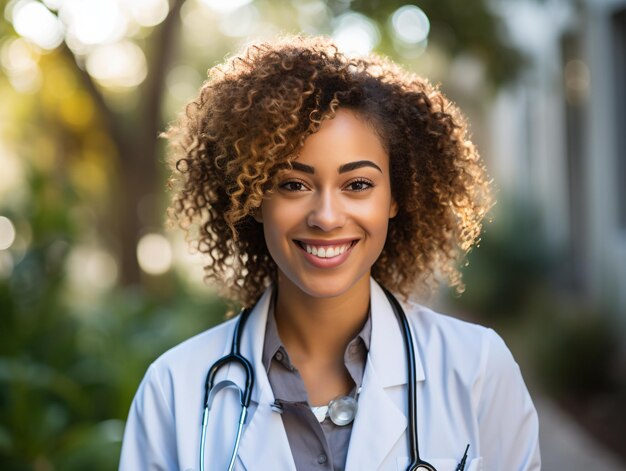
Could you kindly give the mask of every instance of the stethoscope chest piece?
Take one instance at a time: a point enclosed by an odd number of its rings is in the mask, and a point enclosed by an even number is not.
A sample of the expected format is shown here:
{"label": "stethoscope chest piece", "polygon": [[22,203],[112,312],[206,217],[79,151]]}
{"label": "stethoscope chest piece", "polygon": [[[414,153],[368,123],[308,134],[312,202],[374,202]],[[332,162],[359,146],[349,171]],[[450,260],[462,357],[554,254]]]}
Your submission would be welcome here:
{"label": "stethoscope chest piece", "polygon": [[349,424],[354,420],[358,408],[358,404],[356,398],[349,396],[340,396],[335,399],[331,400],[328,405],[311,407],[311,410],[315,416],[319,423],[321,423],[328,417],[336,426],[344,426]]}
{"label": "stethoscope chest piece", "polygon": [[328,415],[333,423],[338,426],[344,426],[350,424],[355,418],[358,407],[357,401],[354,397],[346,396],[341,396],[330,402],[328,408]]}

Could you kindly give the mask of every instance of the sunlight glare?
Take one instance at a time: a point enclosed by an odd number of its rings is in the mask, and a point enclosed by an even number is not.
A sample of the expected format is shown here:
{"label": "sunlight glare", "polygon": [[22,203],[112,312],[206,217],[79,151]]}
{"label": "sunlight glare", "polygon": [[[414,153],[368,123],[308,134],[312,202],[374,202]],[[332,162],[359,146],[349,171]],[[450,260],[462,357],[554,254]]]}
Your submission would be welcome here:
{"label": "sunlight glare", "polygon": [[68,33],[81,43],[87,45],[92,45],[110,43],[120,40],[125,35],[127,27],[127,20],[120,8],[118,2],[109,0],[67,0],[61,4],[59,12],[61,18],[68,28]]}
{"label": "sunlight glare", "polygon": [[253,0],[227,0],[229,1],[221,0],[200,0],[202,4],[208,7],[212,10],[216,12],[221,14],[225,14],[230,13],[246,5],[250,4]]}
{"label": "sunlight glare", "polygon": [[19,35],[31,41],[35,44],[43,49],[50,50],[55,48],[60,45],[64,37],[63,25],[56,16],[41,3],[33,1],[27,1],[16,4],[13,11],[12,20],[14,28]]}
{"label": "sunlight glare", "polygon": [[409,44],[418,44],[427,39],[430,29],[430,22],[427,16],[422,9],[414,5],[405,5],[394,12],[391,19],[393,30],[398,39]]}
{"label": "sunlight glare", "polygon": [[370,19],[363,15],[353,12],[349,12],[341,15],[334,21],[335,25],[332,36],[336,42],[340,50],[347,55],[365,55],[371,52],[378,44],[380,40],[380,34],[376,26]]}
{"label": "sunlight glare", "polygon": [[171,244],[167,238],[160,234],[155,233],[151,233],[143,236],[139,241],[137,248],[137,259],[142,270],[147,273],[153,275],[159,275],[168,271],[171,267],[173,258]]}
{"label": "sunlight glare", "polygon": [[67,260],[67,268],[69,277],[71,284],[82,291],[89,290],[104,291],[113,287],[117,280],[118,276],[118,264],[114,257],[106,251],[98,247],[84,246],[77,246],[71,252]]}
{"label": "sunlight glare", "polygon": [[89,53],[87,57],[86,66],[88,73],[104,86],[109,87],[113,87],[128,88],[136,86],[143,82],[147,74],[147,63],[143,52],[139,46],[129,40],[124,40],[117,43],[99,46]]}
{"label": "sunlight glare", "polygon": [[15,241],[16,233],[15,228],[11,220],[4,216],[0,216],[0,250],[5,250],[11,247]]}
{"label": "sunlight glare", "polygon": [[231,37],[242,37],[254,34],[255,27],[259,24],[259,20],[260,14],[255,5],[247,5],[224,15],[220,22],[220,31],[225,35]]}
{"label": "sunlight glare", "polygon": [[166,18],[169,11],[169,4],[167,0],[133,0],[129,2],[128,7],[133,18],[139,25],[146,27],[156,26],[162,22]]}

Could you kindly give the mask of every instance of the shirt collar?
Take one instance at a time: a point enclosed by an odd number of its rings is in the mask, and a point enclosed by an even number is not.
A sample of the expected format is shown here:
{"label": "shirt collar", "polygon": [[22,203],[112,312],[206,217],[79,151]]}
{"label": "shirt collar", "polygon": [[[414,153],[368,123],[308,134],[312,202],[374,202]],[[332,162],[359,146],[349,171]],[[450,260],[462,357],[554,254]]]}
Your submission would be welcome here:
{"label": "shirt collar", "polygon": [[[284,346],[280,338],[275,318],[275,297],[276,291],[274,290],[271,297],[267,319],[262,357],[262,361],[265,371],[269,372],[272,359],[279,350],[286,351]],[[371,314],[371,306],[368,310],[366,321],[356,336],[350,341],[346,350],[346,355],[348,355],[351,348],[355,347],[359,349],[359,338],[363,343],[366,354],[370,349],[372,329]]]}

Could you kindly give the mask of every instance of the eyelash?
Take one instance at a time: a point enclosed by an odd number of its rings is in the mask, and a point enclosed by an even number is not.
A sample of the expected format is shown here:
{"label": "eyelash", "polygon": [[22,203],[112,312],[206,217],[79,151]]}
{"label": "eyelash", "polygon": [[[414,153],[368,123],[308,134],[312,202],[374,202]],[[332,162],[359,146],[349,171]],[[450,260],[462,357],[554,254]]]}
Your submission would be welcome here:
{"label": "eyelash", "polygon": [[364,191],[366,190],[374,187],[374,184],[369,180],[362,178],[358,178],[349,182],[346,186],[350,186],[356,184],[364,184],[368,187],[357,190],[355,189],[351,191],[359,192]]}
{"label": "eyelash", "polygon": [[289,180],[289,181],[282,183],[279,187],[284,190],[288,192],[297,192],[302,190],[296,190],[287,188],[291,185],[297,184],[303,186],[304,188],[305,184],[301,181],[295,180]]}
{"label": "eyelash", "polygon": [[[363,184],[368,186],[366,188],[356,189],[351,190],[354,192],[362,192],[374,187],[374,185],[371,181],[364,178],[357,178],[345,184],[346,188],[356,184]],[[289,189],[289,186],[295,184],[301,185],[304,187],[306,186],[304,182],[297,180],[291,180],[281,184],[280,188],[288,192],[295,192],[302,191],[302,189]]]}

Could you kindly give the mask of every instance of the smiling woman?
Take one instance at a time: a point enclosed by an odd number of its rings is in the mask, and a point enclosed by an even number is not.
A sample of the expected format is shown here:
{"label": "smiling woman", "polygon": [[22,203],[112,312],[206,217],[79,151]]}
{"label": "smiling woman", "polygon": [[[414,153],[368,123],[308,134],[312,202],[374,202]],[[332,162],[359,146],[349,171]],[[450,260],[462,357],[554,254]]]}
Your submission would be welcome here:
{"label": "smiling woman", "polygon": [[[243,469],[330,470],[419,469],[431,471],[538,470],[537,417],[518,368],[504,342],[491,330],[440,315],[415,302],[415,298],[437,285],[436,272],[462,291],[458,264],[479,236],[483,217],[491,205],[488,177],[459,111],[428,82],[375,55],[349,60],[326,38],[296,36],[252,45],[243,53],[212,69],[196,100],[188,105],[184,117],[166,133],[171,140],[175,195],[170,214],[208,258],[205,277],[246,308],[241,315],[170,350],[154,362],[136,394],[126,428],[120,469]],[[407,301],[402,307],[391,290]],[[240,395],[220,390],[238,388]]]}
{"label": "smiling woman", "polygon": [[387,234],[388,219],[397,214],[397,204],[393,201],[389,171],[389,158],[379,138],[368,125],[347,109],[339,109],[333,119],[324,121],[317,133],[307,138],[290,170],[279,172],[277,191],[264,199],[255,219],[263,224],[265,242],[272,259],[277,264],[278,284],[283,292],[289,292],[288,300],[302,298],[299,303],[311,303],[309,297],[317,298],[347,296],[364,304],[363,309],[367,309],[370,271],[383,249]]}

